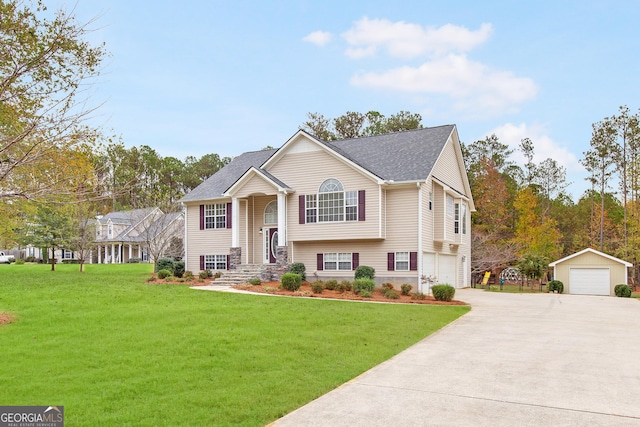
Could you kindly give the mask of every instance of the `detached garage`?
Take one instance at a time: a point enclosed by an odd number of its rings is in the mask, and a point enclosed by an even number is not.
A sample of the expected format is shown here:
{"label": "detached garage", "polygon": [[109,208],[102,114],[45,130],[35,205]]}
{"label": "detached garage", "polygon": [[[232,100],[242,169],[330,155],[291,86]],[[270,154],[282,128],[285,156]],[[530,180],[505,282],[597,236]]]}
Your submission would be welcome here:
{"label": "detached garage", "polygon": [[588,248],[549,264],[549,266],[554,268],[554,278],[564,283],[566,293],[586,295],[608,295],[613,296],[615,284],[627,284],[627,268],[632,266],[632,264],[593,249]]}

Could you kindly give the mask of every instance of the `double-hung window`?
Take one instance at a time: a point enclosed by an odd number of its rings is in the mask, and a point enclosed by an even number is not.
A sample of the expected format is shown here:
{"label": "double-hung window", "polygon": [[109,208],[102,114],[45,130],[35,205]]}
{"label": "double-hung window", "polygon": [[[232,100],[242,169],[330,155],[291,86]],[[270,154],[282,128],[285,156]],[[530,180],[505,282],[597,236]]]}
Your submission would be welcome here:
{"label": "double-hung window", "polygon": [[352,270],[352,253],[323,253],[324,266],[324,270]]}
{"label": "double-hung window", "polygon": [[317,194],[305,195],[305,217],[306,223],[317,223]]}
{"label": "double-hung window", "polygon": [[467,231],[466,218],[466,206],[467,205],[463,204],[461,206],[461,212],[462,230],[462,234],[465,235]]}
{"label": "double-hung window", "polygon": [[460,203],[455,203],[454,208],[454,234],[459,234],[460,232]]}
{"label": "double-hung window", "polygon": [[226,255],[204,255],[204,268],[207,270],[226,270],[227,268],[226,263],[227,259]]}
{"label": "double-hung window", "polygon": [[218,203],[214,204],[210,204],[204,205],[204,229],[217,229],[226,228],[226,203]]}
{"label": "double-hung window", "polygon": [[395,270],[398,271],[409,271],[409,252],[396,252],[395,255]]}

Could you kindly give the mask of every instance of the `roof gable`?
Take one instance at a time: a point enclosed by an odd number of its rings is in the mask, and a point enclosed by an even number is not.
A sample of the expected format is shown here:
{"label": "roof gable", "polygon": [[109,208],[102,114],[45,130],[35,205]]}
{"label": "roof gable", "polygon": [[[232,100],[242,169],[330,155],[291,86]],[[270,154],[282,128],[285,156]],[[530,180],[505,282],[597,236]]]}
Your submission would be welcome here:
{"label": "roof gable", "polygon": [[583,250],[553,262],[549,264],[550,267],[554,267],[558,264],[579,256],[589,252],[594,254],[608,259],[615,262],[623,264],[627,267],[631,267],[634,265],[630,263],[607,254],[596,250],[591,248],[587,248]]}

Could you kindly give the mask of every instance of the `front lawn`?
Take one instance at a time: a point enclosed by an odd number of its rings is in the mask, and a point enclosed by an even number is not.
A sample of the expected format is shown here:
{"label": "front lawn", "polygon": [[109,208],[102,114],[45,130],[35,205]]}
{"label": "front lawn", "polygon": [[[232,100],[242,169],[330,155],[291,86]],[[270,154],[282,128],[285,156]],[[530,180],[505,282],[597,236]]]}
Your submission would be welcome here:
{"label": "front lawn", "polygon": [[14,322],[0,326],[0,347],[2,351],[0,405],[64,405],[67,425],[150,425],[210,426],[217,425],[264,425],[323,394],[394,355],[467,312],[469,307],[361,303],[233,294],[193,290],[181,285],[152,285],[143,283],[151,271],[151,265],[85,265],[86,273],[78,273],[78,265],[58,265],[52,273],[47,265],[0,265],[0,312],[10,313]]}

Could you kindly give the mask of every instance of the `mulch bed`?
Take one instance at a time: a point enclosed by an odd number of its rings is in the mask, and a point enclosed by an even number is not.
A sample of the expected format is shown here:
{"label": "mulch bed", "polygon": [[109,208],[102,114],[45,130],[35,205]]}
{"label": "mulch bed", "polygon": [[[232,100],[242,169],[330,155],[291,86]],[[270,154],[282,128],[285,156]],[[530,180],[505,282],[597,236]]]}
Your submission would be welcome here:
{"label": "mulch bed", "polygon": [[279,288],[279,282],[270,282],[259,285],[244,284],[232,286],[233,288],[256,293],[280,295],[299,297],[321,298],[362,301],[392,303],[418,304],[435,305],[468,305],[464,302],[456,300],[448,302],[435,300],[432,296],[428,296],[423,300],[415,300],[410,296],[401,295],[399,290],[396,292],[400,295],[398,299],[390,299],[385,297],[380,291],[380,289],[376,289],[369,298],[362,297],[351,291],[342,292],[338,291],[325,289],[322,293],[317,294],[312,292],[310,285],[305,282],[298,291],[289,291]]}

